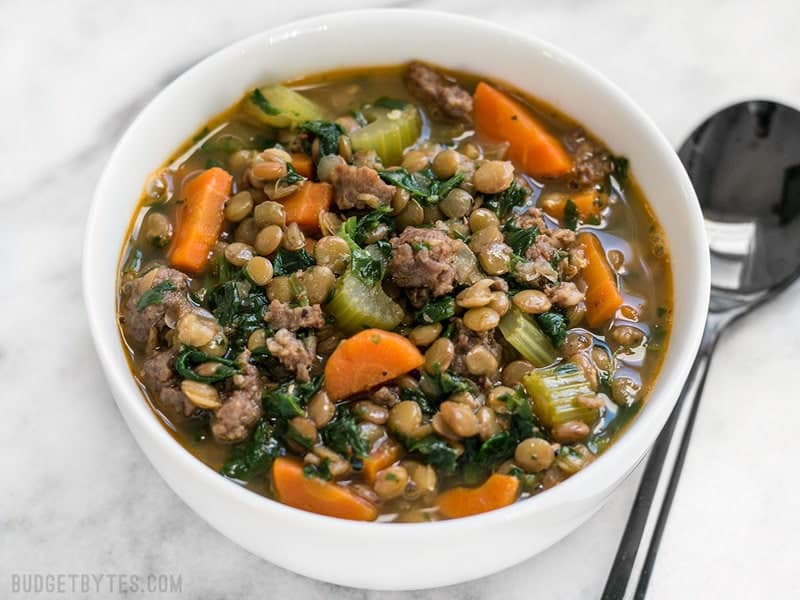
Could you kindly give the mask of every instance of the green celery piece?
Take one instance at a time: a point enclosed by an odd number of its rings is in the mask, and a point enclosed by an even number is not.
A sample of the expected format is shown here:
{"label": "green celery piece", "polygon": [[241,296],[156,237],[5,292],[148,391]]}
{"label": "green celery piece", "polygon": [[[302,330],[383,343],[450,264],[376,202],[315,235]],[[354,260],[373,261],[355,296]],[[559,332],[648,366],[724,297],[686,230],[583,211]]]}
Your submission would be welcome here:
{"label": "green celery piece", "polygon": [[533,320],[513,305],[500,321],[499,328],[507,342],[512,346],[527,360],[537,367],[543,367],[551,364],[555,361],[557,354],[550,340],[534,320]]}
{"label": "green celery piece", "polygon": [[393,301],[383,290],[380,284],[370,287],[365,284],[349,270],[338,280],[333,296],[326,307],[336,320],[337,325],[348,333],[354,333],[363,329],[372,327],[387,330],[392,330],[398,326],[404,315],[402,307]]}
{"label": "green celery piece", "polygon": [[293,127],[307,121],[324,120],[325,116],[323,109],[314,102],[297,92],[281,85],[267,85],[258,89],[260,96],[255,91],[248,94],[244,101],[244,108],[249,115],[261,123],[277,128]]}
{"label": "green celery piece", "polygon": [[393,110],[386,113],[367,125],[350,133],[351,143],[353,150],[375,150],[386,167],[401,163],[404,149],[415,143],[421,132],[421,121],[417,107],[410,105],[402,110]]}
{"label": "green celery piece", "polygon": [[557,365],[534,370],[523,377],[522,382],[525,389],[532,400],[534,413],[541,423],[547,427],[551,428],[573,420],[581,421],[592,426],[600,416],[600,409],[583,406],[577,401],[580,396],[594,394],[587,381],[582,370],[573,363],[562,363]]}

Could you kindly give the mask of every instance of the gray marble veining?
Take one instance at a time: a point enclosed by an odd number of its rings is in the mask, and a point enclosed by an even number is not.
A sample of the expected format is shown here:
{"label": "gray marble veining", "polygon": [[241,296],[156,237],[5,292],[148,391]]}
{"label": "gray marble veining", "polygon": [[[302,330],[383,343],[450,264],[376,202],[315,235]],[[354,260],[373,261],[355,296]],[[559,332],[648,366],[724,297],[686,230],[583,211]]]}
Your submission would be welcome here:
{"label": "gray marble veining", "polygon": [[[308,580],[260,560],[234,545],[200,520],[164,484],[135,445],[111,399],[90,340],[80,293],[80,259],[84,222],[93,187],[113,145],[136,111],[189,64],[235,39],[299,16],[368,5],[349,0],[332,5],[316,1],[285,3],[243,1],[233,8],[206,1],[118,3],[81,0],[65,3],[6,0],[0,8],[0,196],[0,258],[0,383],[0,597],[23,598],[11,588],[13,573],[170,573],[182,577],[182,593],[164,597],[349,599],[432,598],[439,600],[509,598],[589,599],[598,597],[635,492],[638,474],[626,481],[589,523],[542,555],[492,577],[426,593],[381,593],[347,589]],[[800,409],[791,387],[800,341],[795,324],[800,322],[797,287],[734,328],[721,343],[712,368],[691,451],[651,587],[653,598],[788,598],[800,595],[794,571],[800,557],[791,536],[800,529],[793,458],[799,455],[796,430]],[[469,14],[534,33],[568,49],[609,76],[638,101],[675,144],[710,110],[741,97],[769,96],[800,106],[800,79],[793,75],[800,47],[796,33],[800,5],[792,0],[775,0],[757,5],[746,0],[655,3],[620,0],[508,1],[424,0],[369,5],[423,7]],[[110,597],[80,590],[74,597]],[[35,593],[29,597],[72,597]]]}

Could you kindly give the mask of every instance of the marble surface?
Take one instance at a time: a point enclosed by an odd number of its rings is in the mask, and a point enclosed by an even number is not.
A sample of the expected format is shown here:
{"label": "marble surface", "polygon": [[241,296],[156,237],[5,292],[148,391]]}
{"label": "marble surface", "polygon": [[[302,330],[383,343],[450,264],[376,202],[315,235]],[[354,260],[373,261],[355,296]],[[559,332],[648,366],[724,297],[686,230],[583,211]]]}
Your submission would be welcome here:
{"label": "marble surface", "polygon": [[[89,337],[80,290],[80,255],[85,217],[94,184],[111,149],[136,111],[174,76],[201,57],[245,35],[296,18],[334,9],[331,3],[251,1],[223,4],[202,0],[118,2],[75,0],[69,3],[8,0],[0,3],[0,204],[1,310],[0,315],[0,597],[26,597],[11,588],[14,573],[140,574],[164,573],[181,575],[183,592],[164,597],[217,598],[434,598],[440,600],[506,598],[592,599],[599,596],[637,486],[637,471],[587,524],[545,553],[511,569],[479,581],[427,592],[386,594],[341,588],[305,579],[264,562],[234,545],[195,516],[163,483],[133,441],[110,396]],[[800,407],[791,377],[800,349],[800,287],[794,287],[772,304],[733,327],[722,340],[713,363],[691,450],[651,585],[650,598],[787,598],[800,596],[800,550],[794,539],[800,528],[796,467]],[[615,0],[510,1],[434,0],[375,3],[371,5],[423,7],[474,15],[541,36],[563,46],[608,75],[648,111],[674,144],[704,115],[722,105],[742,97],[769,96],[800,105],[800,80],[795,76],[800,6],[795,0],[752,1],[676,0],[667,3]],[[111,597],[79,592],[31,597]],[[335,9],[354,8],[364,3],[340,0]]]}

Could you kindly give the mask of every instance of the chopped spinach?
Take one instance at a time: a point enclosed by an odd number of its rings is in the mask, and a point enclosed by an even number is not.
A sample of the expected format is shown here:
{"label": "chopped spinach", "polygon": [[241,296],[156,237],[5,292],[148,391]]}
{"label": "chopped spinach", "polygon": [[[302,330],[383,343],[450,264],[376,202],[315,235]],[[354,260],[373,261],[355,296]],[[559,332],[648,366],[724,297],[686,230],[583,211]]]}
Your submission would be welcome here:
{"label": "chopped spinach", "polygon": [[[198,350],[187,348],[182,351],[176,358],[175,363],[175,369],[183,378],[204,383],[215,383],[228,378],[240,371],[236,364],[233,360],[212,356]],[[193,368],[201,363],[215,363],[218,365],[212,375],[199,375]]]}
{"label": "chopped spinach", "polygon": [[465,440],[465,452],[460,461],[465,483],[469,485],[478,483],[499,464],[513,456],[518,441],[507,431],[503,431],[489,438],[481,444],[478,437]]}
{"label": "chopped spinach", "polygon": [[356,420],[350,412],[349,408],[341,405],[336,411],[334,417],[321,431],[322,439],[328,447],[349,459],[365,457],[369,452],[369,443],[361,434]]}
{"label": "chopped spinach", "polygon": [[406,190],[416,199],[427,205],[435,205],[463,181],[465,177],[463,173],[458,173],[445,180],[439,180],[429,167],[423,171],[410,173],[404,168],[378,171],[379,176],[386,182]]}
{"label": "chopped spinach", "polygon": [[536,315],[535,319],[542,330],[551,340],[556,347],[560,347],[563,343],[566,337],[567,323],[566,317],[561,313],[552,309],[551,311]]}
{"label": "chopped spinach", "polygon": [[522,229],[508,222],[504,227],[505,239],[506,243],[510,246],[514,255],[524,258],[529,248],[535,241],[539,233],[538,227],[533,227]]}
{"label": "chopped spinach", "polygon": [[407,448],[409,452],[417,452],[426,457],[428,464],[441,470],[446,473],[453,473],[456,469],[458,454],[456,450],[443,440],[433,435],[407,442]]}
{"label": "chopped spinach", "polygon": [[313,477],[327,481],[332,479],[332,475],[329,468],[329,459],[326,458],[321,460],[319,464],[306,464],[303,469],[304,476],[307,478]]}
{"label": "chopped spinach", "polygon": [[227,477],[242,480],[251,479],[255,476],[265,472],[270,468],[275,458],[284,454],[285,450],[279,440],[274,437],[273,428],[267,421],[261,420],[255,428],[251,437],[248,441],[234,446],[230,456],[221,469],[220,472]]}
{"label": "chopped spinach", "polygon": [[383,224],[389,227],[390,229],[394,227],[394,219],[392,216],[392,209],[388,206],[382,206],[357,219],[352,235],[353,239],[360,247],[364,245],[369,236],[375,229],[378,225]]}
{"label": "chopped spinach", "polygon": [[387,242],[379,242],[363,249],[354,239],[357,234],[358,221],[356,217],[349,217],[342,226],[337,234],[349,244],[351,255],[351,270],[366,286],[373,287],[380,283],[387,267],[391,248]]}
{"label": "chopped spinach", "polygon": [[508,431],[514,439],[519,442],[540,432],[537,419],[533,413],[530,402],[526,395],[519,390],[515,390],[514,392],[506,395],[502,398],[510,412],[510,425]]}
{"label": "chopped spinach", "polygon": [[287,419],[304,415],[304,408],[309,400],[322,386],[322,376],[316,376],[308,382],[298,383],[293,381],[281,384],[278,388],[264,392],[262,398],[265,415],[269,417]]}
{"label": "chopped spinach", "polygon": [[484,205],[498,214],[501,219],[506,218],[514,208],[524,205],[528,198],[529,194],[529,190],[513,181],[509,188],[497,194],[484,196]]}
{"label": "chopped spinach", "polygon": [[433,401],[423,392],[417,388],[404,388],[400,390],[400,395],[403,400],[408,400],[416,402],[420,407],[424,415],[432,415],[437,411]]}
{"label": "chopped spinach", "polygon": [[170,281],[162,281],[143,293],[136,306],[138,312],[142,312],[149,306],[163,303],[164,299],[164,293],[170,291],[174,291],[177,289],[174,283]]}
{"label": "chopped spinach", "polygon": [[250,100],[265,114],[273,116],[281,114],[280,109],[274,107],[264,95],[259,88],[255,88],[250,95]]}
{"label": "chopped spinach", "polygon": [[624,186],[627,180],[629,173],[629,160],[623,156],[611,156],[612,166],[612,174],[620,186]]}
{"label": "chopped spinach", "polygon": [[568,229],[574,231],[578,228],[579,217],[578,210],[576,205],[571,198],[567,198],[564,208],[564,214],[563,218],[564,226]]}
{"label": "chopped spinach", "polygon": [[286,163],[287,171],[287,175],[281,178],[280,182],[288,186],[301,182],[306,180],[307,178],[299,174],[291,163]]}
{"label": "chopped spinach", "polygon": [[442,297],[429,299],[424,306],[416,312],[415,319],[418,323],[427,324],[431,324],[443,321],[452,317],[455,315],[455,299],[451,296],[442,296]]}
{"label": "chopped spinach", "polygon": [[315,261],[304,248],[296,251],[292,251],[280,248],[277,252],[273,260],[274,276],[280,276],[289,275],[299,270],[303,270],[314,265]]}
{"label": "chopped spinach", "polygon": [[320,156],[338,154],[339,148],[339,138],[344,133],[342,127],[336,123],[327,121],[315,120],[303,123],[300,128],[303,130],[316,136],[320,143]]}
{"label": "chopped spinach", "polygon": [[440,371],[431,376],[436,388],[440,393],[441,396],[449,396],[458,393],[467,391],[471,392],[475,391],[475,385],[470,379],[449,371]]}

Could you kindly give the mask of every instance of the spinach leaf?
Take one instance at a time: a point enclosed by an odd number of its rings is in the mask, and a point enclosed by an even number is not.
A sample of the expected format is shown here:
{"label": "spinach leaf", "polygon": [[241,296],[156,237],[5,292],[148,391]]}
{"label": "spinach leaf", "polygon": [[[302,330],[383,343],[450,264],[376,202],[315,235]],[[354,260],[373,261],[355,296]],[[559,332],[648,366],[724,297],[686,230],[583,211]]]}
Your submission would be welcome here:
{"label": "spinach leaf", "polygon": [[511,212],[513,208],[524,205],[528,198],[529,192],[525,187],[518,185],[515,180],[506,190],[498,194],[488,195],[484,197],[484,205],[497,213],[501,219],[506,218]]}
{"label": "spinach leaf", "polygon": [[234,447],[229,458],[220,470],[221,474],[227,477],[242,480],[250,479],[268,470],[275,458],[285,453],[283,446],[273,435],[273,428],[268,422],[261,420],[255,428],[251,438],[247,441]]}
{"label": "spinach leaf", "polygon": [[282,112],[278,108],[274,107],[258,88],[255,88],[250,95],[250,100],[263,112],[268,115],[278,115]]}
{"label": "spinach leaf", "polygon": [[316,477],[314,478],[322,479],[327,481],[332,479],[332,475],[329,468],[329,459],[326,458],[321,460],[319,464],[306,464],[303,469],[304,476],[307,478]]}
{"label": "spinach leaf", "polygon": [[238,282],[231,280],[220,284],[212,288],[206,295],[206,301],[209,308],[220,323],[225,326],[231,325],[239,313],[239,309],[241,302],[241,290]]}
{"label": "spinach leaf", "polygon": [[426,394],[417,388],[404,388],[400,391],[400,395],[403,400],[408,400],[416,402],[420,407],[424,415],[433,415],[437,410],[432,400],[427,397]]}
{"label": "spinach leaf", "polygon": [[455,299],[451,296],[443,296],[438,298],[431,298],[415,315],[415,320],[420,323],[427,324],[433,324],[455,316]]}
{"label": "spinach leaf", "polygon": [[336,411],[334,417],[321,431],[323,441],[329,448],[350,459],[354,457],[363,458],[369,453],[369,443],[361,434],[356,421],[346,406],[340,406]]}
{"label": "spinach leaf", "polygon": [[286,185],[292,185],[306,180],[307,178],[299,174],[296,170],[291,163],[286,163],[287,171],[287,175],[281,178],[280,182]]}
{"label": "spinach leaf", "polygon": [[289,275],[299,270],[303,270],[315,264],[315,260],[308,253],[304,248],[296,251],[292,251],[280,248],[277,252],[273,261],[274,275],[279,276]]}
{"label": "spinach leaf", "polygon": [[320,143],[320,156],[334,154],[338,154],[340,136],[343,132],[341,126],[333,122],[318,120],[304,122],[300,128],[316,136]]}
{"label": "spinach leaf", "polygon": [[629,160],[623,156],[611,156],[612,166],[612,173],[620,186],[624,186],[627,180],[629,173]]}
{"label": "spinach leaf", "polygon": [[513,456],[518,441],[506,430],[491,437],[481,444],[478,438],[472,438],[465,440],[465,452],[460,461],[465,482],[470,485],[480,482],[497,465]]}
{"label": "spinach leaf", "polygon": [[508,430],[513,439],[518,442],[533,436],[535,433],[539,433],[538,421],[533,413],[529,398],[518,390],[513,391],[515,392],[506,395],[502,398],[510,412],[510,426]]}
{"label": "spinach leaf", "polygon": [[162,281],[144,292],[137,303],[136,307],[138,312],[141,312],[149,306],[163,303],[164,297],[164,293],[168,291],[174,291],[177,289],[174,283],[170,281]]}
{"label": "spinach leaf", "polygon": [[305,414],[303,409],[309,400],[322,386],[322,376],[316,376],[308,382],[298,383],[293,381],[281,384],[278,388],[263,392],[262,399],[265,415],[269,417],[288,419]]}
{"label": "spinach leaf", "polygon": [[535,319],[542,330],[551,340],[556,347],[560,347],[563,343],[566,336],[567,322],[565,316],[560,312],[552,310],[548,312],[536,315]]}
{"label": "spinach leaf", "polygon": [[475,385],[470,379],[449,371],[439,371],[431,376],[441,396],[447,396],[466,391],[475,391]]}
{"label": "spinach leaf", "polygon": [[430,167],[420,172],[410,173],[404,168],[378,171],[379,176],[386,182],[406,190],[416,199],[428,205],[435,205],[463,181],[465,177],[463,173],[458,173],[443,181],[437,178]]}
{"label": "spinach leaf", "polygon": [[[212,356],[198,350],[187,348],[180,353],[176,358],[175,363],[175,370],[185,379],[206,383],[215,383],[228,378],[240,371],[236,364],[233,360]],[[209,362],[218,363],[217,367],[212,375],[203,376],[196,373],[194,366]]]}
{"label": "spinach leaf", "polygon": [[509,222],[504,227],[505,238],[506,242],[512,249],[513,253],[521,258],[525,257],[527,251],[534,242],[538,236],[539,232],[538,227],[533,227],[525,229],[517,227]]}
{"label": "spinach leaf", "polygon": [[390,206],[381,206],[358,219],[352,233],[353,241],[360,246],[364,245],[368,237],[377,226],[381,224],[387,225],[390,229],[394,227],[394,219],[391,214],[392,210]]}
{"label": "spinach leaf", "polygon": [[579,219],[578,210],[576,205],[570,197],[566,201],[564,209],[564,216],[563,218],[565,227],[573,231],[577,229]]}
{"label": "spinach leaf", "polygon": [[391,247],[387,242],[380,242],[363,249],[354,239],[357,234],[358,221],[356,217],[350,217],[343,224],[338,233],[349,245],[351,253],[351,270],[366,286],[373,287],[381,282],[387,265]]}
{"label": "spinach leaf", "polygon": [[417,452],[426,457],[428,464],[441,470],[446,473],[453,473],[456,469],[458,454],[454,448],[438,437],[431,435],[412,441],[407,446],[408,452]]}

